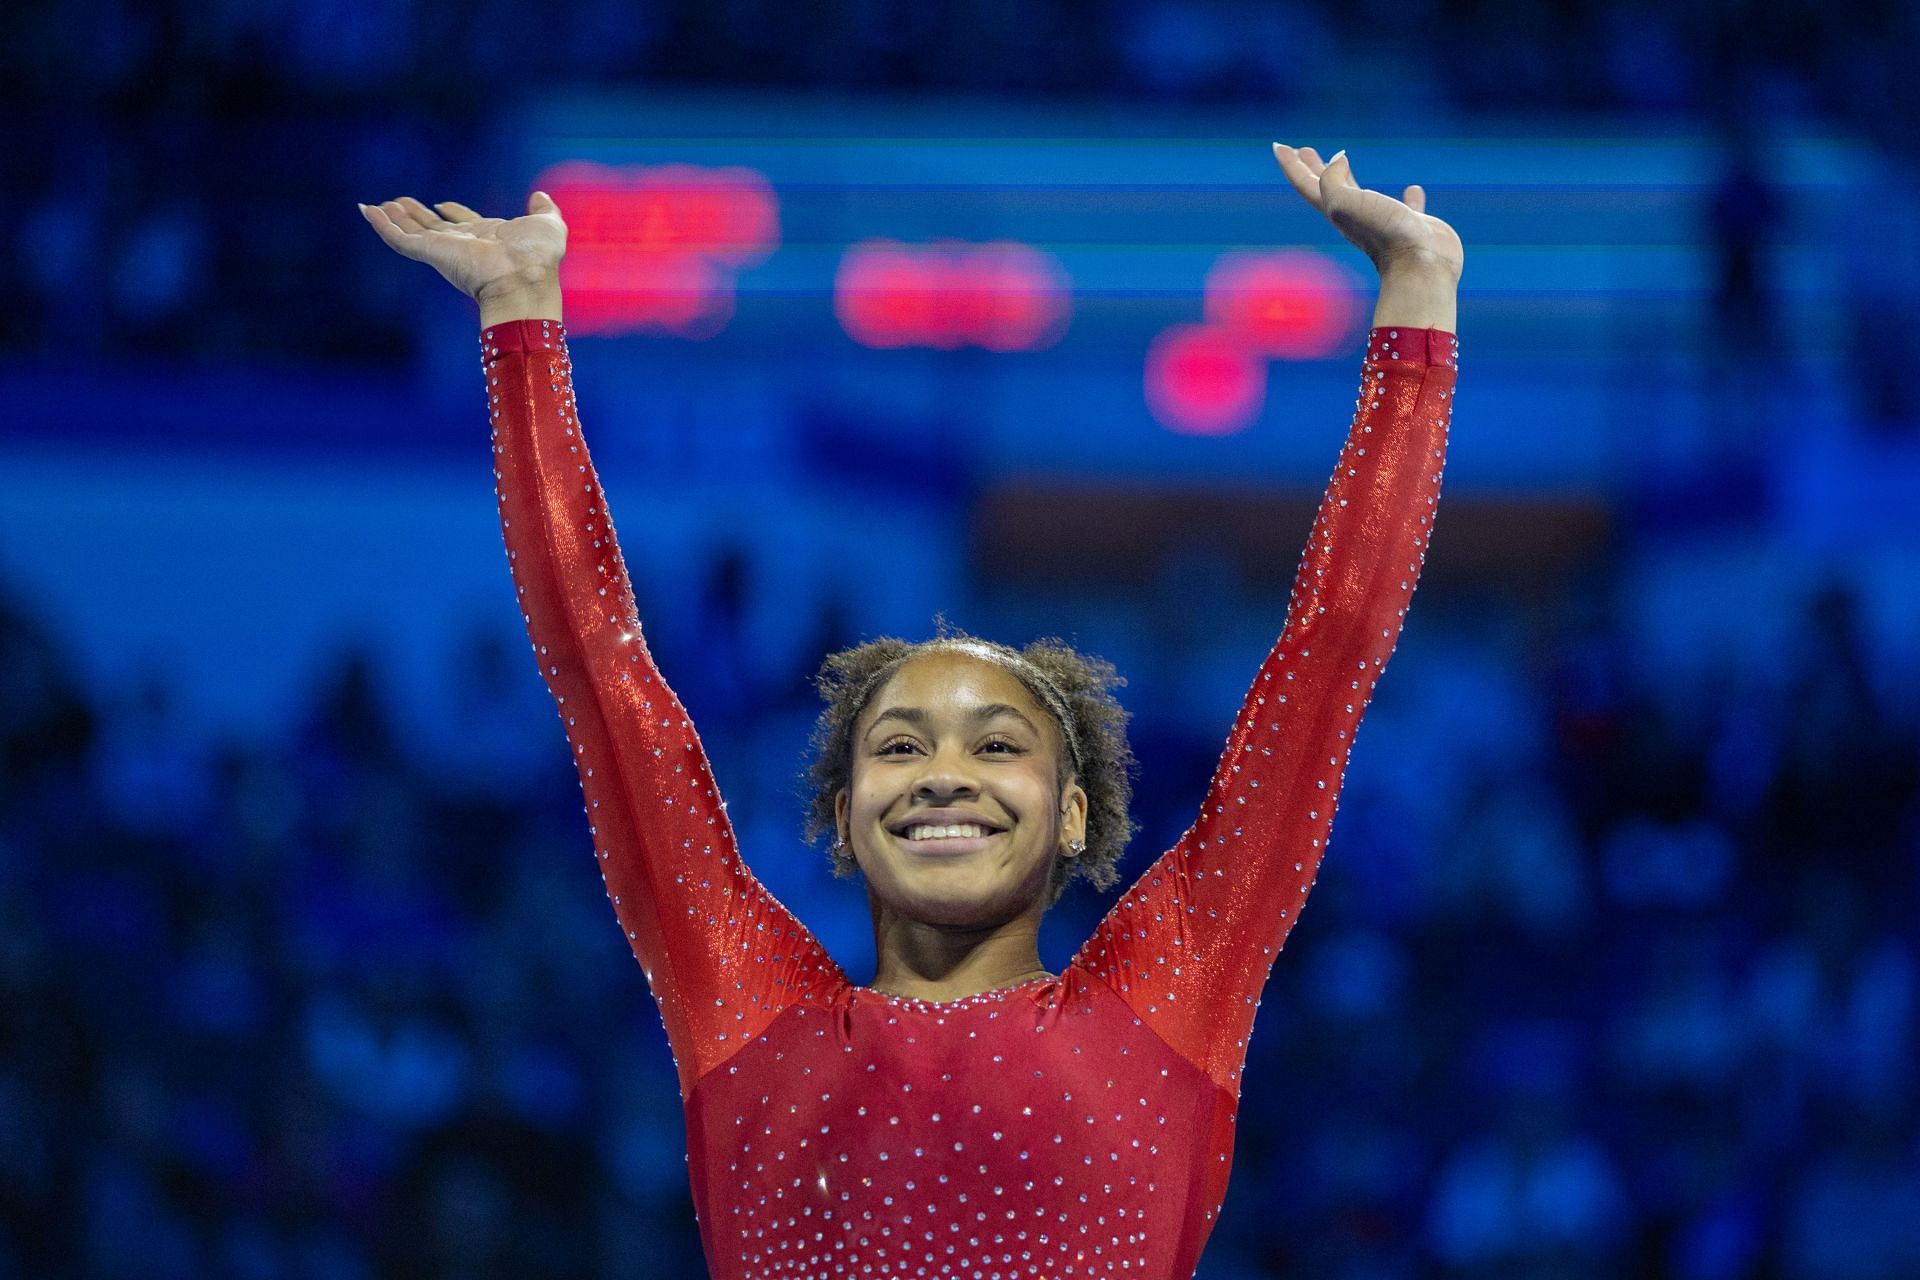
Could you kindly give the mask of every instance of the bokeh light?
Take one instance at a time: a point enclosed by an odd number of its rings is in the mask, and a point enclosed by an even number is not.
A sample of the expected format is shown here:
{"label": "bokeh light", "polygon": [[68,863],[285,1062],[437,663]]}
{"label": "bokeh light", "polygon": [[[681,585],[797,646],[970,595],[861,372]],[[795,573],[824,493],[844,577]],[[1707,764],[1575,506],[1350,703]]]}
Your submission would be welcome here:
{"label": "bokeh light", "polygon": [[656,330],[695,340],[710,338],[724,328],[734,311],[734,272],[765,260],[779,243],[778,203],[765,176],[738,166],[707,168],[686,164],[615,166],[572,160],[542,171],[533,185],[553,197],[568,223],[568,245],[560,279],[568,300],[570,328],[587,335]]}
{"label": "bokeh light", "polygon": [[1238,433],[1254,421],[1265,403],[1267,373],[1265,360],[1232,331],[1211,325],[1172,326],[1157,336],[1148,349],[1145,368],[1145,392],[1150,411],[1163,426],[1182,434],[1210,436]]}
{"label": "bokeh light", "polygon": [[1237,251],[1223,255],[1208,272],[1204,289],[1206,322],[1235,334],[1247,346],[1274,358],[1291,360],[1322,359],[1342,349],[1352,338],[1362,314],[1361,294],[1368,284],[1325,253],[1303,250]]}
{"label": "bokeh light", "polygon": [[834,308],[847,334],[860,344],[876,348],[925,347],[948,350],[970,345],[998,352],[1040,350],[1055,343],[1065,330],[1071,309],[1070,283],[1056,259],[1032,246],[1003,241],[983,244],[944,240],[925,245],[910,245],[887,239],[867,239],[848,248],[835,279]]}

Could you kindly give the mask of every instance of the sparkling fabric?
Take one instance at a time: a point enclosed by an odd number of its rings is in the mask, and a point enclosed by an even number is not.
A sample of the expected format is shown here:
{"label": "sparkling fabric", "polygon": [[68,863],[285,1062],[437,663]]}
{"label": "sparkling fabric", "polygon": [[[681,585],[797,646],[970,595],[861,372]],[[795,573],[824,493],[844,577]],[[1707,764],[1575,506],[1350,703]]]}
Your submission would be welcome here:
{"label": "sparkling fabric", "polygon": [[1295,578],[1284,628],[1254,676],[1194,825],[1127,890],[1060,976],[944,1003],[887,996],[857,986],[744,865],[698,735],[649,653],[605,499],[581,434],[563,325],[522,319],[482,332],[500,515],[512,578],[540,669],[556,701],[582,785],[592,849],[616,915],[658,1004],[678,1067],[696,1212],[713,1277],[1190,1278],[1226,1193],[1246,1046],[1265,979],[1314,882],[1359,722],[1398,636],[1425,557],[1440,487],[1457,365],[1457,339],[1438,329],[1376,329],[1369,333],[1355,414]]}

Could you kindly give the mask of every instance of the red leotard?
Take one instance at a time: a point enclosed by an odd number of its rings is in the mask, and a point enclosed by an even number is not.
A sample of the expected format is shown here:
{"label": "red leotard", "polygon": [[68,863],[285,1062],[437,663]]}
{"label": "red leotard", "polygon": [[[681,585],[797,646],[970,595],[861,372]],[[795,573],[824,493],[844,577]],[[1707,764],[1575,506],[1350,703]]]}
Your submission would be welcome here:
{"label": "red leotard", "polygon": [[1375,329],[1369,334],[1357,410],[1295,579],[1284,628],[1254,677],[1195,824],[1124,894],[1060,976],[944,1003],[885,996],[857,986],[743,863],[699,738],[647,648],[610,516],[577,419],[563,325],[519,319],[482,333],[503,534],[528,634],[569,736],[606,891],[660,1008],[681,1080],[695,1208],[713,1277],[1191,1278],[1225,1195],[1246,1044],[1265,979],[1313,884],[1361,714],[1396,642],[1425,554],[1438,496],[1456,373],[1457,339],[1440,329]]}

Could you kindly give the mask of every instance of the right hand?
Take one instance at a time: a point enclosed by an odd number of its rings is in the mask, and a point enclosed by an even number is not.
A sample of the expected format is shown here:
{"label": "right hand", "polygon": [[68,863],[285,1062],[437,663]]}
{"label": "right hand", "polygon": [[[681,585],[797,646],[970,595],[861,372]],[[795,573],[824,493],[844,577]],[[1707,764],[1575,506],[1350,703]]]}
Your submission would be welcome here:
{"label": "right hand", "polygon": [[383,240],[401,255],[430,264],[460,290],[479,302],[545,286],[557,280],[558,266],[566,248],[567,228],[553,199],[538,190],[528,198],[528,215],[511,219],[484,217],[458,202],[444,201],[431,208],[408,196],[363,207],[363,214]]}

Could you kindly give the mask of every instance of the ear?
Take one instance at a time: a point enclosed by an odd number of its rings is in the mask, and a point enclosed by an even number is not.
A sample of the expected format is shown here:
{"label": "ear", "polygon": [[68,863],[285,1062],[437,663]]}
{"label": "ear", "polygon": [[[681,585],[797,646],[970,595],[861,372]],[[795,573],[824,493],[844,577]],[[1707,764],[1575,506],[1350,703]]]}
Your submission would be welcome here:
{"label": "ear", "polygon": [[1064,852],[1069,856],[1074,856],[1068,846],[1074,841],[1085,842],[1088,805],[1088,795],[1077,781],[1070,781],[1062,797],[1062,817],[1061,840]]}
{"label": "ear", "polygon": [[849,799],[849,792],[847,788],[843,787],[835,795],[835,806],[836,837],[850,844],[846,815]]}

